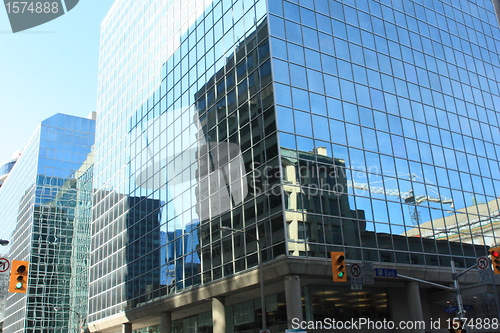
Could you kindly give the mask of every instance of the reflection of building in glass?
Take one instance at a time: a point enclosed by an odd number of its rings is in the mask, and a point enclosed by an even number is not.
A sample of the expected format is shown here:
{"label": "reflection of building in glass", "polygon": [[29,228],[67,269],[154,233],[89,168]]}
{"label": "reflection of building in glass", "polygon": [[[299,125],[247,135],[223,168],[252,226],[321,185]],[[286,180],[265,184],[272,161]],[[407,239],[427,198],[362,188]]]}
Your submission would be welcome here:
{"label": "reflection of building in glass", "polygon": [[323,244],[360,246],[360,232],[365,228],[363,211],[354,211],[350,209],[347,193],[348,189],[345,171],[345,164],[344,160],[330,157],[326,155],[326,148],[319,147],[313,152],[304,152],[283,148],[281,151],[283,167],[283,187],[285,199],[286,218],[289,243],[288,251],[290,255],[327,257],[326,248]]}
{"label": "reflection of building in glass", "polygon": [[92,198],[93,190],[92,186],[93,174],[93,155],[91,152],[79,171],[78,169],[74,176],[76,180],[76,197],[75,216],[73,224],[72,249],[71,260],[71,273],[69,295],[69,308],[73,310],[69,312],[68,328],[72,332],[80,332],[80,326],[84,326],[88,311],[88,292],[89,278],[88,271],[90,263],[89,257],[90,251],[90,227],[92,219]]}
{"label": "reflection of building in glass", "polygon": [[[161,234],[159,227],[161,211],[161,203],[157,200],[140,197],[128,197],[109,191],[98,191],[94,193],[94,197],[100,198],[97,209],[102,209],[107,205],[118,204],[110,213],[117,217],[116,224],[111,226],[102,224],[107,217],[104,213],[97,218],[92,231],[91,247],[98,250],[91,253],[90,288],[90,298],[97,297],[104,292],[111,291],[112,298],[105,304],[114,305],[126,301],[122,308],[131,308],[137,304],[166,293],[166,288],[160,284],[161,263],[160,258]],[[92,269],[96,262],[105,262],[108,270],[114,274],[105,275],[103,271],[97,271]],[[101,238],[104,234],[111,237],[105,241]],[[113,253],[112,248],[120,249],[119,253]],[[93,311],[92,302],[88,311]]]}
{"label": "reflection of building in glass", "polygon": [[[7,296],[4,329],[8,332],[56,332],[68,330],[69,311],[67,310],[70,303],[69,292],[72,269],[72,241],[74,233],[75,209],[77,202],[77,180],[73,177],[76,171],[83,168],[94,141],[95,120],[58,114],[43,121],[10,174],[8,180],[0,190],[0,204],[1,226],[6,239],[10,240],[8,251],[12,259],[29,261],[28,293],[24,294],[14,293]],[[55,308],[59,306],[62,310],[56,313]]]}
{"label": "reflection of building in glass", "polygon": [[[127,299],[136,299],[136,302],[143,302],[153,297],[149,293],[160,295],[157,291],[160,287],[160,277],[159,273],[160,261],[160,253],[159,249],[160,245],[159,216],[161,203],[157,200],[140,197],[129,197],[124,199],[129,206],[126,222],[127,237],[130,244],[126,250],[127,274],[128,279],[125,284],[126,286]],[[152,271],[151,272],[151,268],[156,268]]]}
{"label": "reflection of building in glass", "polygon": [[[193,221],[192,223],[188,224],[184,230],[177,230],[172,232],[168,232],[165,236],[165,243],[168,244],[164,259],[167,264],[166,269],[161,278],[166,281],[161,285],[167,285],[170,293],[174,292],[176,287],[182,288],[182,285],[176,285],[176,280],[182,280],[190,278],[194,276],[199,276],[200,266],[199,254],[196,252],[199,240],[198,235],[199,222]],[[195,285],[200,283],[196,280],[191,283]],[[188,236],[183,237],[183,233]]]}
{"label": "reflection of building in glass", "polygon": [[[498,199],[494,199],[487,203],[477,202],[475,205],[455,210],[452,215],[422,223],[416,228],[408,230],[406,236],[414,236],[441,240],[448,239],[453,241],[485,245],[493,247],[499,243],[494,240],[500,237],[499,230],[500,218],[499,203]],[[491,242],[487,244],[483,243],[487,240]],[[489,238],[483,238],[484,234]]]}
{"label": "reflection of building in glass", "polygon": [[[196,212],[200,220],[200,249],[203,273],[201,282],[206,283],[241,271],[257,264],[257,245],[252,238],[242,234],[220,236],[219,228],[223,226],[240,229],[245,229],[253,235],[259,237],[265,249],[264,256],[266,260],[285,254],[284,239],[280,196],[272,195],[271,186],[278,185],[279,177],[267,177],[266,172],[270,170],[278,171],[276,125],[274,116],[269,46],[267,35],[267,21],[263,21],[256,29],[238,43],[234,52],[229,53],[222,67],[195,93],[198,129],[198,153],[196,161]],[[271,220],[275,221],[272,236],[269,232],[271,229]]]}
{"label": "reflection of building in glass", "polygon": [[[292,317],[311,320],[367,317],[408,321],[410,314],[422,313],[420,320],[445,316],[442,306],[454,296],[398,279],[375,278],[375,285],[354,292],[331,282],[330,251],[345,251],[348,263],[370,261],[379,268],[397,268],[399,273],[447,285],[451,284],[450,261],[467,268],[496,241],[486,225],[493,229],[500,181],[498,158],[498,65],[491,59],[498,57],[496,17],[491,3],[458,2],[451,6],[441,1],[384,3],[377,1],[340,2],[323,0],[294,2],[282,0],[181,1],[152,1],[141,6],[130,0],[121,1],[114,6],[103,23],[99,94],[99,120],[96,144],[95,187],[103,193],[115,193],[117,198],[95,195],[93,238],[95,242],[92,286],[111,279],[118,268],[109,266],[131,242],[112,243],[124,226],[120,221],[130,208],[120,200],[130,197],[161,201],[158,227],[160,268],[152,264],[144,274],[158,271],[161,283],[144,294],[122,295],[112,285],[91,292],[89,321],[93,330],[129,330],[161,325],[161,330],[232,332],[258,332],[262,315],[258,295],[257,244],[254,237],[260,239],[264,264],[267,323],[275,332],[290,328]],[[460,229],[461,238],[442,233],[439,221],[458,219],[466,210],[468,225],[482,220],[482,229]],[[470,317],[491,317],[493,307],[474,306]],[[476,275],[469,271],[465,284],[476,283]],[[475,302],[472,293],[464,298],[471,304]],[[480,209],[467,209],[483,201]],[[480,297],[489,294],[472,289]],[[245,232],[230,232],[223,226]],[[138,290],[146,289],[138,279]],[[126,276],[117,285],[132,279]]]}

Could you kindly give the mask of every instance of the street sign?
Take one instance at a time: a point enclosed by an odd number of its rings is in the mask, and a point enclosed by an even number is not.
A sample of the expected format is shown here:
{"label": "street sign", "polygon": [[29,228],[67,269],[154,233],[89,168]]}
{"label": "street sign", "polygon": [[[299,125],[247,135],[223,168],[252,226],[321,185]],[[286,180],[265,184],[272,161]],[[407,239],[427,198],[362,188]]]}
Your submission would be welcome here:
{"label": "street sign", "polygon": [[351,290],[362,290],[362,279],[361,274],[362,270],[360,265],[358,264],[352,264],[350,267],[350,273]]}
{"label": "street sign", "polygon": [[4,258],[0,258],[0,273],[2,273],[8,271],[10,267],[10,263],[8,259]]}
{"label": "street sign", "polygon": [[351,277],[350,281],[351,283],[351,290],[362,290],[363,288],[362,282],[362,278],[360,277]]}
{"label": "street sign", "polygon": [[476,258],[476,263],[479,270],[479,273],[480,283],[484,284],[491,283],[492,281],[492,275],[489,269],[490,265],[489,259],[486,257],[480,257]]}
{"label": "street sign", "polygon": [[374,284],[374,280],[373,263],[371,262],[363,262],[362,265],[362,279],[363,284]]}
{"label": "street sign", "polygon": [[445,307],[444,312],[449,313],[456,313],[458,310],[458,306],[451,306],[446,308]]}
{"label": "street sign", "polygon": [[492,283],[492,271],[487,269],[479,269],[479,279],[481,284],[487,284]]}
{"label": "street sign", "polygon": [[258,332],[263,333],[270,333],[270,330],[264,329],[266,330],[261,330]]}
{"label": "street sign", "polygon": [[379,277],[397,277],[397,270],[395,269],[386,269],[376,268],[375,271],[375,275]]}
{"label": "street sign", "polygon": [[[6,299],[8,294],[8,290],[10,274],[10,260],[7,258],[0,258],[0,300]],[[5,311],[4,304],[6,302],[0,302],[0,311]]]}
{"label": "street sign", "polygon": [[[449,313],[454,313],[458,312],[458,306],[451,306],[444,309],[444,312]],[[474,306],[469,304],[464,304],[463,307],[465,311],[472,311],[474,308]]]}
{"label": "street sign", "polygon": [[361,268],[359,264],[352,264],[351,267],[351,277],[359,277],[361,274]]}
{"label": "street sign", "polygon": [[488,258],[484,257],[478,257],[477,260],[477,267],[481,270],[483,270],[489,267],[489,262]]}

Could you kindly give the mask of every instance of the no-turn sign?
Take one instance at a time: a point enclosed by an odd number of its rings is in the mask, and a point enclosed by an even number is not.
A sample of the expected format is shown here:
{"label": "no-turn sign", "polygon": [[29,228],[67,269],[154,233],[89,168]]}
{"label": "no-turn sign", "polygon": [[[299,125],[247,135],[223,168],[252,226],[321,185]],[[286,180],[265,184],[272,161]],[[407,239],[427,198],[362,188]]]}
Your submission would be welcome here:
{"label": "no-turn sign", "polygon": [[354,277],[359,277],[361,274],[361,269],[360,265],[356,264],[352,264],[351,267],[351,276]]}
{"label": "no-turn sign", "polygon": [[488,258],[484,257],[480,257],[478,258],[477,259],[477,267],[482,270],[483,270],[489,267],[489,262]]}
{"label": "no-turn sign", "polygon": [[0,273],[2,273],[8,271],[10,267],[10,263],[8,259],[4,258],[0,258]]}

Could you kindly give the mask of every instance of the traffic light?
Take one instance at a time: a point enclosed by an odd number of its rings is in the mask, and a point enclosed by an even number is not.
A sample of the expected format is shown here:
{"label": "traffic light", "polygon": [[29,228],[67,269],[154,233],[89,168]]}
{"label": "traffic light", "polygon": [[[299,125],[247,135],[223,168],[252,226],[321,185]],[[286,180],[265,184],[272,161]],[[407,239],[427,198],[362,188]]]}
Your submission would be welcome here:
{"label": "traffic light", "polygon": [[344,252],[331,252],[332,267],[333,281],[336,282],[346,282],[347,280],[345,257],[345,256]]}
{"label": "traffic light", "polygon": [[28,277],[28,269],[29,263],[26,261],[16,260],[12,260],[12,267],[10,275],[9,288],[8,292],[26,293],[27,289]]}
{"label": "traffic light", "polygon": [[489,252],[494,274],[500,274],[500,247],[494,247],[496,248],[491,248]]}

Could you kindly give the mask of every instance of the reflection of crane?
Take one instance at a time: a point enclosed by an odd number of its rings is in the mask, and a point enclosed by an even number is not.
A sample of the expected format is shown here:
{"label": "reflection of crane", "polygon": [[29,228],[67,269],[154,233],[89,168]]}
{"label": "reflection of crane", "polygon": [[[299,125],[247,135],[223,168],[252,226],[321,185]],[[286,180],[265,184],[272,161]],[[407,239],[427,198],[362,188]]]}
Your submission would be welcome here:
{"label": "reflection of crane", "polygon": [[[419,214],[416,206],[426,201],[446,204],[450,204],[450,208],[453,208],[453,199],[445,197],[440,196],[437,190],[427,187],[429,191],[430,191],[437,195],[436,197],[432,196],[424,195],[415,195],[413,189],[411,189],[406,192],[402,192],[397,189],[386,189],[383,187],[370,186],[369,184],[363,183],[358,183],[353,181],[347,180],[347,186],[352,188],[364,190],[377,194],[383,194],[391,196],[395,196],[399,197],[404,200],[405,204],[414,204],[415,206],[413,210],[409,207],[410,214],[415,224],[419,224]],[[410,180],[414,180],[419,177],[414,174],[410,174]],[[426,182],[431,183],[427,180],[426,178]]]}

